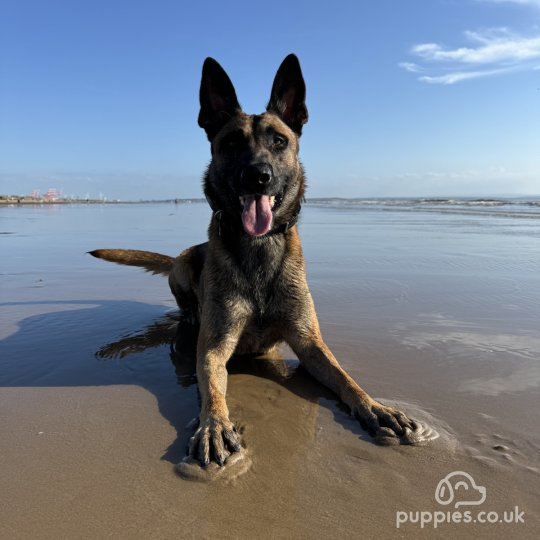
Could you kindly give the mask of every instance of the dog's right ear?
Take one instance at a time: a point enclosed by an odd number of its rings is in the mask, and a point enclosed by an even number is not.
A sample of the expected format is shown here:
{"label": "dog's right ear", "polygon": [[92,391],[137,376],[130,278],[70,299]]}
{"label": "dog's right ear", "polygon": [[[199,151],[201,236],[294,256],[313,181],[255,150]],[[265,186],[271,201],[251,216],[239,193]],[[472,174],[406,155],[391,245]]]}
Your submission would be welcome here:
{"label": "dog's right ear", "polygon": [[227,74],[217,61],[212,58],[208,57],[203,64],[202,75],[200,90],[200,105],[201,107],[198,118],[198,124],[205,130],[210,141],[233,116],[242,110],[238,102],[235,90],[230,79]]}

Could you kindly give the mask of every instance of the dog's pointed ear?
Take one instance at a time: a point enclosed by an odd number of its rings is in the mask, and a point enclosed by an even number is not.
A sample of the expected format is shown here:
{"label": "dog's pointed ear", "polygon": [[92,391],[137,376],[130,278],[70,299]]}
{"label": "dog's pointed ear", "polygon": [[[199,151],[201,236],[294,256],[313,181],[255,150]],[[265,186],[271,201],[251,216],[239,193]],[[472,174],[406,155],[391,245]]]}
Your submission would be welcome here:
{"label": "dog's pointed ear", "polygon": [[232,82],[220,64],[212,58],[208,57],[203,64],[202,75],[200,90],[200,110],[198,118],[198,123],[206,132],[209,140],[211,140],[231,118],[241,110]]}
{"label": "dog's pointed ear", "polygon": [[302,131],[302,126],[308,121],[308,114],[305,102],[306,88],[298,58],[293,54],[289,54],[282,63],[277,72],[273,83],[270,100],[267,106],[267,111],[277,114],[288,126],[300,136]]}

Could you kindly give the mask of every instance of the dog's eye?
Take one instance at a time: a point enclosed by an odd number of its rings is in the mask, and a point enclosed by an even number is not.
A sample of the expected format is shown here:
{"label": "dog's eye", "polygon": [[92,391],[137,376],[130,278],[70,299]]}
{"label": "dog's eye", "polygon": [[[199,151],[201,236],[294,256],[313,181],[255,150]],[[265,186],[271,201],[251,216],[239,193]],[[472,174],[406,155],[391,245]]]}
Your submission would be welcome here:
{"label": "dog's eye", "polygon": [[242,134],[238,133],[233,133],[223,140],[221,144],[221,148],[223,152],[230,153],[234,153],[238,151],[244,142],[244,138]]}
{"label": "dog's eye", "polygon": [[275,134],[273,138],[273,144],[275,148],[277,148],[281,149],[286,147],[288,142],[286,138],[280,135]]}
{"label": "dog's eye", "polygon": [[229,139],[225,141],[224,145],[223,145],[225,149],[229,151],[233,151],[239,146],[239,142],[238,139],[234,138],[229,138]]}

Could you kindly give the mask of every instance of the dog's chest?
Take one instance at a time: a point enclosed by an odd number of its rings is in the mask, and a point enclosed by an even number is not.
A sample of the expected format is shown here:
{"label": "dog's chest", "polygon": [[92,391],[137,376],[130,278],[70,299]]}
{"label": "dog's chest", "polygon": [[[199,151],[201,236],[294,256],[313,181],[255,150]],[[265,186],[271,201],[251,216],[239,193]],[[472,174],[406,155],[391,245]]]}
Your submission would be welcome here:
{"label": "dog's chest", "polygon": [[276,301],[276,293],[280,289],[279,284],[282,279],[281,264],[281,257],[273,257],[264,252],[260,252],[254,251],[247,257],[241,261],[240,268],[240,280],[242,284],[242,294],[252,307],[254,319],[260,321],[261,325],[267,317],[273,317],[273,311]]}

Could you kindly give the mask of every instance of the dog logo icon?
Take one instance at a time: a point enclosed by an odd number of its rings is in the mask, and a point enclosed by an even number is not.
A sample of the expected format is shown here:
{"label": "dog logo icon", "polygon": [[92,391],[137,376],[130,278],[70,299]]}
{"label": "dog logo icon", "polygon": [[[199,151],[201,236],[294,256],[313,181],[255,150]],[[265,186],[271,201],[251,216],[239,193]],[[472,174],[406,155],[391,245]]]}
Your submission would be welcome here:
{"label": "dog logo icon", "polygon": [[486,488],[482,486],[478,486],[470,474],[462,471],[455,471],[450,473],[439,482],[435,491],[435,498],[438,503],[442,505],[448,505],[454,502],[454,507],[457,508],[461,506],[472,505],[480,505],[486,500]]}

